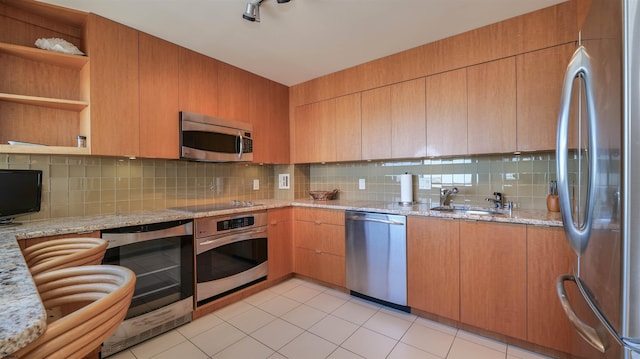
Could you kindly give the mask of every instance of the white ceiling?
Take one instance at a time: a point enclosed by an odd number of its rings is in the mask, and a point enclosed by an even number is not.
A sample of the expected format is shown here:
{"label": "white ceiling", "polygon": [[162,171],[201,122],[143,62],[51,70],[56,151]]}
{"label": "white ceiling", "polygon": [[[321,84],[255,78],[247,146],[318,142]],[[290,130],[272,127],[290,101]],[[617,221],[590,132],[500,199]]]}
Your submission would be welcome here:
{"label": "white ceiling", "polygon": [[563,2],[563,0],[293,0],[280,5],[274,0],[265,0],[260,7],[261,22],[251,22],[241,19],[248,0],[40,0],[45,2],[88,12],[92,12],[283,84],[289,86],[427,43],[512,17]]}

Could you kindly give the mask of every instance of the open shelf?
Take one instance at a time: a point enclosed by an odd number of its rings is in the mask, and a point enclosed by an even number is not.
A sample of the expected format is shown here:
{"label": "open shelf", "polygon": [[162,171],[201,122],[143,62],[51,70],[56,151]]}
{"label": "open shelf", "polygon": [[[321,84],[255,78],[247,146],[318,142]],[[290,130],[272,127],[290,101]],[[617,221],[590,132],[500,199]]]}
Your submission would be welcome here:
{"label": "open shelf", "polygon": [[45,107],[78,112],[86,108],[90,104],[85,101],[67,100],[63,99],[39,97],[35,96],[16,95],[14,94],[0,93],[0,101],[4,101]]}
{"label": "open shelf", "polygon": [[61,146],[38,146],[16,145],[0,144],[0,153],[38,154],[59,155],[90,155],[90,149],[88,148],[69,147]]}
{"label": "open shelf", "polygon": [[44,63],[77,69],[81,69],[84,65],[88,63],[89,58],[85,56],[74,55],[39,49],[35,48],[3,43],[0,42],[0,52]]}

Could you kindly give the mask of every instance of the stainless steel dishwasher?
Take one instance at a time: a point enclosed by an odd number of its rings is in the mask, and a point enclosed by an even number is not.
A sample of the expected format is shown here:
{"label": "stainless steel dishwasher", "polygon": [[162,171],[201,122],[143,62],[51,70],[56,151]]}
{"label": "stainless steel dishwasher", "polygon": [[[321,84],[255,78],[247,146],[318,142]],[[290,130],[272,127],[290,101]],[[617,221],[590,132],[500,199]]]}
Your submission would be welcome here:
{"label": "stainless steel dishwasher", "polygon": [[406,216],[378,213],[351,211],[345,211],[346,248],[346,285],[353,295],[360,296],[387,304],[398,309],[408,311],[407,302],[407,263],[406,240]]}

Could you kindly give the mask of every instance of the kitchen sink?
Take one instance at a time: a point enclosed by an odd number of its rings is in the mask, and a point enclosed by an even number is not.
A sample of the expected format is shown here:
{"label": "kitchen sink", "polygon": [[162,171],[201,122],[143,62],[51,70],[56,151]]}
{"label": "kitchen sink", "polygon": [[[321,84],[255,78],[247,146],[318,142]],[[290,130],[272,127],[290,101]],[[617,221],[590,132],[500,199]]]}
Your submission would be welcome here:
{"label": "kitchen sink", "polygon": [[496,209],[482,208],[456,207],[441,206],[437,207],[431,208],[432,211],[444,212],[449,213],[456,213],[466,215],[496,216],[504,216],[505,213],[501,211]]}

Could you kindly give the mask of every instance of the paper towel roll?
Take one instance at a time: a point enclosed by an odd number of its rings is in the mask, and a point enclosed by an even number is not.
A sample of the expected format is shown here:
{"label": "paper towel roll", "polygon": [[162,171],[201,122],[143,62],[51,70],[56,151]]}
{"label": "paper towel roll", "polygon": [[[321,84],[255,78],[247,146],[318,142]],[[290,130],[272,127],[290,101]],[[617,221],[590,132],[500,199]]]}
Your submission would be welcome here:
{"label": "paper towel roll", "polygon": [[413,203],[413,191],[412,174],[400,174],[400,184],[401,188],[400,203],[406,204]]}

